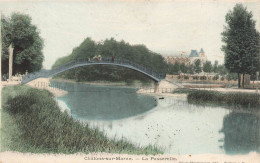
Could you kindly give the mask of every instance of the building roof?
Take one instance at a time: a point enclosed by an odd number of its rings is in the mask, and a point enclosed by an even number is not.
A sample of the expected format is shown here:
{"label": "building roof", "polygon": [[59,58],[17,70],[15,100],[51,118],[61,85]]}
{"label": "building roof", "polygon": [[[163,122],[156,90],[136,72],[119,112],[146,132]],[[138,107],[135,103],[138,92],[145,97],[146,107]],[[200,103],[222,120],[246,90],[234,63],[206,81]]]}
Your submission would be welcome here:
{"label": "building roof", "polygon": [[205,53],[203,49],[201,47],[200,53]]}
{"label": "building roof", "polygon": [[189,56],[190,57],[199,57],[197,50],[191,50],[191,52]]}

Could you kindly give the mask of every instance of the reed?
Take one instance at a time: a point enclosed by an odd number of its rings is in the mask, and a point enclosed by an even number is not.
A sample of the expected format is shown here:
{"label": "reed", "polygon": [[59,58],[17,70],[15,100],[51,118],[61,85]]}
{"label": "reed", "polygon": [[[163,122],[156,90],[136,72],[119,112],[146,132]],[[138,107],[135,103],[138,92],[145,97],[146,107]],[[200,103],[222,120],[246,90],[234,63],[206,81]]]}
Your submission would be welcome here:
{"label": "reed", "polygon": [[18,86],[14,87],[7,87],[3,89],[3,93],[5,96],[3,100],[4,103],[2,112],[4,116],[3,125],[4,132],[3,133],[2,142],[7,142],[4,146],[4,150],[11,150],[23,152],[50,153],[74,153],[81,152],[85,153],[96,152],[121,153],[134,154],[157,154],[162,152],[155,147],[151,146],[145,147],[138,147],[124,140],[108,139],[102,132],[97,129],[93,129],[75,120],[67,114],[67,112],[62,113],[56,103],[51,93],[46,90],[41,90],[30,88],[26,86]]}
{"label": "reed", "polygon": [[260,96],[259,94],[249,93],[233,92],[225,93],[214,91],[199,90],[195,91],[191,91],[188,95],[187,98],[189,103],[198,104],[212,104],[232,106],[236,108],[252,108],[259,109],[260,107]]}
{"label": "reed", "polygon": [[188,93],[196,91],[195,89],[185,88],[177,88],[175,89],[174,89],[172,93],[175,94],[188,94]]}

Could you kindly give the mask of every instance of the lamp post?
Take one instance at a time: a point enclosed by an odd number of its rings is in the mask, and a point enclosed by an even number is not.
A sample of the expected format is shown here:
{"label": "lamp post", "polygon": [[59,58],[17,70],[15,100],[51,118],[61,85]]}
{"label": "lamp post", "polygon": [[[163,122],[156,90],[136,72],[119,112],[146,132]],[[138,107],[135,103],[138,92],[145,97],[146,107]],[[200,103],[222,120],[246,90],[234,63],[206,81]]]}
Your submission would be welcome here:
{"label": "lamp post", "polygon": [[13,51],[14,47],[13,49],[12,45],[11,43],[8,49],[9,51],[9,82],[11,80],[12,76],[13,62]]}

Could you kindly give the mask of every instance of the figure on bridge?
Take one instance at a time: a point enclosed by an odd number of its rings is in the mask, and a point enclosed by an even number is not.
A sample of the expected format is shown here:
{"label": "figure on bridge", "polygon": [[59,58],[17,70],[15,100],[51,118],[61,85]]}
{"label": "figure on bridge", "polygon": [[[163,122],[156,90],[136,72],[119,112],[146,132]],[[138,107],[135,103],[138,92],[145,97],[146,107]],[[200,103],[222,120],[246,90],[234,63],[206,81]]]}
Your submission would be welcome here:
{"label": "figure on bridge", "polygon": [[98,55],[98,61],[101,61],[101,55]]}
{"label": "figure on bridge", "polygon": [[111,61],[114,62],[114,54],[112,54]]}

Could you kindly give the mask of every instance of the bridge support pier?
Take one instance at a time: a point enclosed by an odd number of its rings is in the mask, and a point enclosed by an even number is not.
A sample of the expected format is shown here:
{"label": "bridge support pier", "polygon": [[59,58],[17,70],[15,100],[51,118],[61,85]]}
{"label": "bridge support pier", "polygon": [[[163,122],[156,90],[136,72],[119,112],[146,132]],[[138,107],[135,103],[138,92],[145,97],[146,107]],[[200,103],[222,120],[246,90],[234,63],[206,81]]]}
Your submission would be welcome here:
{"label": "bridge support pier", "polygon": [[154,85],[154,93],[157,93],[158,92],[159,82],[155,82]]}

